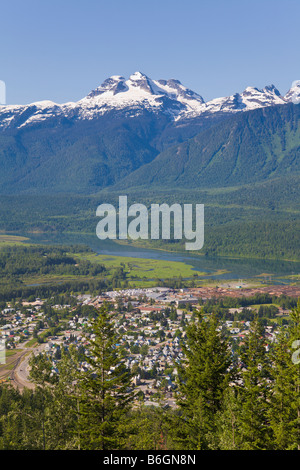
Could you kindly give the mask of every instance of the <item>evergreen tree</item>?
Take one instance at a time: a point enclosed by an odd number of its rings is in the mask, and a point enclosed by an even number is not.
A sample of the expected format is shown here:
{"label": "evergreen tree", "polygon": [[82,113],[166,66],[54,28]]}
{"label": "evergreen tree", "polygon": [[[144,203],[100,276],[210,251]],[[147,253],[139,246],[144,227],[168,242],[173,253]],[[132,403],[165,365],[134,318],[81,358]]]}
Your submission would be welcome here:
{"label": "evergreen tree", "polygon": [[239,397],[234,386],[230,386],[225,393],[223,402],[221,410],[217,414],[216,419],[217,435],[217,439],[218,445],[221,450],[239,450],[241,444],[239,424],[239,419],[238,419],[241,408]]}
{"label": "evergreen tree", "polygon": [[286,329],[282,328],[275,344],[272,356],[273,360],[272,365],[273,392],[269,414],[270,414],[270,423],[274,436],[274,448],[277,450],[287,450],[300,449],[300,361],[297,361],[294,346],[300,348],[300,300],[297,307],[293,309],[290,314],[290,329]]}
{"label": "evergreen tree", "polygon": [[241,349],[240,355],[242,363],[241,384],[238,388],[241,402],[241,407],[239,415],[239,419],[240,433],[242,442],[241,447],[244,450],[259,450],[268,449],[270,444],[270,430],[268,422],[268,415],[267,408],[270,397],[270,374],[269,361],[263,327],[257,318],[252,323],[248,337],[245,338],[245,343]]}
{"label": "evergreen tree", "polygon": [[[39,405],[34,410],[34,417],[31,413],[31,417],[38,425],[42,439],[42,449],[44,450],[48,449],[48,435],[47,430],[51,429],[47,425],[47,420],[49,416],[49,405],[51,402],[52,393],[51,386],[53,386],[57,378],[52,376],[52,365],[50,360],[46,354],[41,353],[32,357],[29,363],[31,367],[30,374],[31,379],[36,385],[36,397],[38,397]],[[38,438],[35,442],[40,442]],[[41,444],[38,443],[39,449]]]}
{"label": "evergreen tree", "polygon": [[290,342],[292,350],[292,360],[294,367],[294,385],[295,399],[294,405],[297,417],[295,423],[295,433],[297,445],[297,449],[300,450],[300,299],[299,297],[296,307],[291,310],[290,316],[292,323],[291,334],[291,338]]}
{"label": "evergreen tree", "polygon": [[89,340],[90,344],[86,357],[90,367],[87,372],[82,375],[80,382],[79,422],[80,444],[80,449],[94,449],[105,450],[122,448],[124,441],[123,432],[125,428],[124,421],[127,412],[131,404],[132,394],[130,386],[131,377],[124,364],[122,355],[118,347],[120,337],[116,335],[112,319],[108,312],[108,306],[103,306],[100,311],[98,317],[94,322],[91,329],[92,336]]}
{"label": "evergreen tree", "polygon": [[69,449],[78,448],[77,427],[77,410],[76,383],[78,379],[79,368],[78,367],[77,354],[71,346],[67,355],[63,349],[62,351],[61,360],[57,362],[57,372],[53,373],[52,362],[46,354],[41,354],[32,357],[30,362],[31,366],[31,370],[30,375],[36,385],[34,396],[34,404],[25,402],[22,413],[26,430],[23,438],[28,448],[33,448],[50,450]]}
{"label": "evergreen tree", "polygon": [[230,366],[232,365],[231,358],[231,353],[228,342],[222,335],[219,322],[213,314],[206,320],[201,312],[195,312],[195,321],[188,325],[186,332],[187,337],[183,349],[186,358],[178,368],[178,403],[180,411],[179,423],[174,423],[176,434],[175,439],[183,448],[197,450],[216,448],[215,438],[216,430],[216,414],[221,408],[224,393],[228,387],[231,375]]}
{"label": "evergreen tree", "polygon": [[61,449],[79,449],[79,440],[77,431],[78,417],[78,397],[77,386],[79,378],[79,368],[78,355],[73,346],[71,345],[66,353],[62,348],[62,353],[61,360],[57,363],[58,375],[58,380],[52,388],[52,394],[50,403],[48,405],[49,409],[47,425],[49,429],[48,434],[50,437],[48,446],[52,449],[58,450]]}
{"label": "evergreen tree", "polygon": [[19,414],[19,409],[21,405],[22,399],[20,392],[6,385],[0,387],[0,450],[22,450],[22,440],[21,442],[22,433],[21,422]]}
{"label": "evergreen tree", "polygon": [[128,430],[126,444],[126,449],[131,450],[164,450],[168,448],[168,416],[168,412],[159,406],[155,407],[146,406],[142,404],[135,409],[130,411]]}

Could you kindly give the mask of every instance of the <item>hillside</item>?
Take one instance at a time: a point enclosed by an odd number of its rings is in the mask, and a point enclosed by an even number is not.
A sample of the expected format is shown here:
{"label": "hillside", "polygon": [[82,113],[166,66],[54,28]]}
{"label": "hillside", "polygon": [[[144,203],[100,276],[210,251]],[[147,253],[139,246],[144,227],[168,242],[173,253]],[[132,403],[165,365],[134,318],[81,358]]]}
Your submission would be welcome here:
{"label": "hillside", "polygon": [[121,180],[140,167],[150,162],[163,150],[198,134],[202,128],[207,128],[225,116],[206,121],[195,119],[179,126],[163,113],[158,116],[145,109],[140,115],[129,119],[125,116],[114,111],[91,120],[73,120],[61,118],[15,129],[0,129],[0,194],[12,194],[33,193],[54,194],[61,193],[92,194]]}
{"label": "hillside", "polygon": [[300,127],[299,123],[300,105],[288,104],[283,106],[275,106],[251,111],[231,117],[178,145],[165,150],[152,161],[134,172],[118,184],[115,188],[135,188],[143,186],[148,188],[175,187],[201,188],[235,186],[264,181],[278,177],[298,174],[300,169]]}
{"label": "hillside", "polygon": [[168,186],[186,184],[190,187],[231,185],[257,181],[297,170],[298,118],[299,109],[292,104],[299,101],[300,87],[297,83],[283,97],[273,84],[261,89],[247,87],[243,92],[205,102],[202,96],[185,87],[177,80],[153,80],[137,71],[127,79],[113,75],[79,101],[61,104],[45,101],[22,105],[0,106],[0,194],[55,194],[59,193],[92,194],[106,187],[122,183],[119,187],[129,187],[144,184]]}
{"label": "hillside", "polygon": [[[299,259],[300,143],[299,112],[300,85],[295,85],[284,98],[273,85],[260,90],[249,87],[242,93],[205,102],[201,97],[174,80],[154,81],[141,74],[135,74],[128,80],[113,76],[79,102],[61,105],[45,102],[24,106],[0,106],[0,230],[13,233],[38,232],[95,234],[97,222],[96,207],[103,202],[118,204],[119,194],[128,194],[128,203],[137,201],[148,205],[156,202],[203,203],[205,207],[205,244],[201,254],[235,256]],[[172,240],[169,245],[159,240],[152,247],[180,250],[182,246]]]}

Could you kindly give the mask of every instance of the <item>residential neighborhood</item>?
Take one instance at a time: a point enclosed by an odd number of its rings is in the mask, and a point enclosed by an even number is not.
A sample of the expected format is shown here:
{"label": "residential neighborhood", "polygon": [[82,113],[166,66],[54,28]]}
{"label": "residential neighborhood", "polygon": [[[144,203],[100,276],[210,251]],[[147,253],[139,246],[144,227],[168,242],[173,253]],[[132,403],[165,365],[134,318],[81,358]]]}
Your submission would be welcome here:
{"label": "residential neighborhood", "polygon": [[[11,378],[16,386],[27,386],[30,381],[29,374],[28,355],[23,353],[37,354],[43,350],[52,360],[52,374],[57,373],[57,364],[61,357],[62,347],[67,351],[71,344],[79,351],[84,351],[90,335],[89,328],[93,319],[92,313],[105,304],[109,304],[116,332],[121,337],[117,347],[122,348],[126,351],[125,365],[132,373],[134,386],[138,399],[147,404],[153,405],[164,402],[166,406],[175,406],[177,365],[185,358],[181,347],[186,335],[185,328],[192,320],[196,310],[200,309],[209,299],[224,298],[230,296],[243,298],[272,291],[272,295],[288,295],[296,299],[299,294],[297,287],[279,288],[241,289],[237,288],[175,289],[161,287],[138,289],[115,290],[102,293],[98,296],[84,295],[73,296],[72,304],[58,304],[48,299],[36,299],[30,302],[25,301],[17,305],[9,305],[0,312],[0,335],[5,342],[8,362],[11,354],[18,351],[27,357],[26,367],[22,366],[23,357],[13,369],[14,373],[10,375],[4,365],[0,366],[0,380]],[[245,318],[239,320],[237,316],[244,312],[243,307],[227,308],[226,318],[221,322],[221,331],[230,337],[233,347],[241,343],[249,332],[251,322]],[[276,340],[276,321],[265,321],[265,335],[270,344]],[[280,307],[276,311],[276,318],[283,318],[288,314],[288,310]],[[84,360],[80,364],[81,370],[87,370],[89,366]],[[52,317],[48,315],[50,307]],[[56,323],[51,319],[56,318]]]}

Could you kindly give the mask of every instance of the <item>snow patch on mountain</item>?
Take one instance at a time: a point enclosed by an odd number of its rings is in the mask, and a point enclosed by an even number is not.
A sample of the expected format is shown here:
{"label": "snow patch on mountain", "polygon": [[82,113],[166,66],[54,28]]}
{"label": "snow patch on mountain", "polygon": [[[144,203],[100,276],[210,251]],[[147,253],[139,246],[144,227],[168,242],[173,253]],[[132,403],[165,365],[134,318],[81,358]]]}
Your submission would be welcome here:
{"label": "snow patch on mountain", "polygon": [[214,114],[242,112],[268,106],[281,105],[289,102],[300,103],[300,81],[295,81],[286,95],[282,96],[273,84],[262,89],[249,86],[241,93],[236,93],[230,96],[218,98],[205,102],[202,96],[182,85],[180,81],[174,79],[164,80],[153,80],[140,72],[135,72],[126,80],[123,76],[115,75],[108,78],[98,87],[90,92],[87,96],[76,102],[70,102],[62,104],[58,104],[51,101],[41,101],[26,105],[0,105],[0,128],[20,128],[34,123],[38,124],[53,118],[79,119],[90,120],[112,111],[120,111],[128,117],[138,116],[147,110],[153,113],[164,113],[174,120],[190,119],[201,116],[206,117]]}
{"label": "snow patch on mountain", "polygon": [[295,104],[296,104],[300,103],[300,80],[297,80],[293,82],[292,86],[288,92],[285,96],[285,98],[288,102],[292,102]]}

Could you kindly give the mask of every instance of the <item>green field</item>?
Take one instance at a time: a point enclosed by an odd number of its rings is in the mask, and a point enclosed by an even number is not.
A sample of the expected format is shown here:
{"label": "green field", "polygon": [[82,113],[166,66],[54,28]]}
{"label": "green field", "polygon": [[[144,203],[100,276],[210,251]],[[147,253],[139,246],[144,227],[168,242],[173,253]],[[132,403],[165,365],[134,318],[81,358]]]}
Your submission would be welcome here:
{"label": "green field", "polygon": [[[103,255],[93,252],[84,250],[77,252],[70,250],[66,246],[66,255],[78,259],[78,263],[87,261],[93,265],[104,265],[107,271],[96,275],[82,274],[60,273],[50,272],[46,274],[37,272],[30,270],[25,274],[18,275],[18,279],[24,286],[53,285],[70,281],[84,281],[103,278],[103,275],[109,279],[113,278],[117,270],[122,269],[124,275],[122,280],[126,279],[128,285],[149,286],[157,284],[157,280],[176,279],[182,279],[192,280],[196,283],[203,282],[205,277],[225,274],[225,270],[216,270],[212,273],[202,272],[197,271],[190,265],[184,262],[151,259],[122,256]],[[0,237],[0,247],[22,245],[26,242],[26,247],[36,249],[37,245],[29,243],[27,238],[19,236],[15,236],[3,233]],[[205,283],[210,283],[209,278]],[[17,282],[17,277],[14,281]]]}
{"label": "green field", "polygon": [[27,238],[22,236],[18,236],[5,234],[0,234],[0,248],[4,245],[19,245],[23,243],[24,242],[30,240]]}
{"label": "green field", "polygon": [[[39,246],[31,243],[28,238],[6,234],[0,234],[0,249],[11,246],[16,250],[20,251],[19,260],[14,258],[15,270],[10,272],[3,270],[1,282],[3,290],[7,284],[14,288],[28,288],[57,286],[68,283],[102,281],[107,282],[111,286],[111,282],[115,279],[114,287],[151,287],[160,282],[168,281],[177,286],[183,286],[182,282],[188,287],[214,285],[218,285],[221,281],[216,279],[230,271],[216,268],[213,272],[198,271],[190,264],[180,261],[172,261],[112,255],[98,254],[83,246],[70,246],[60,247],[67,257],[73,258],[75,266],[85,263],[97,267],[95,274],[93,269],[86,273],[74,270],[70,271],[67,265],[62,264],[61,269],[57,271],[54,264],[48,272],[42,271],[43,266],[38,263],[57,249],[50,245],[38,245],[41,247],[47,247],[46,257],[42,252],[38,255],[34,255]],[[263,284],[265,276],[271,275],[264,273],[251,280],[247,279],[247,286],[257,286]],[[285,275],[287,280],[297,283],[299,279],[299,274]],[[104,271],[99,271],[100,264],[105,267]],[[26,246],[27,250],[22,253],[22,246]],[[29,263],[25,270],[23,264]],[[32,249],[32,255],[37,258],[30,258]]]}
{"label": "green field", "polygon": [[[133,279],[143,279],[147,280],[158,279],[179,278],[180,277],[184,279],[204,276],[206,277],[209,273],[196,271],[192,266],[183,262],[150,259],[129,257],[116,256],[88,253],[75,255],[81,259],[85,259],[93,263],[99,263],[105,265],[108,269],[112,268],[123,267],[123,269],[126,273],[128,278]],[[216,275],[225,273],[225,270],[218,270],[210,275]]]}

